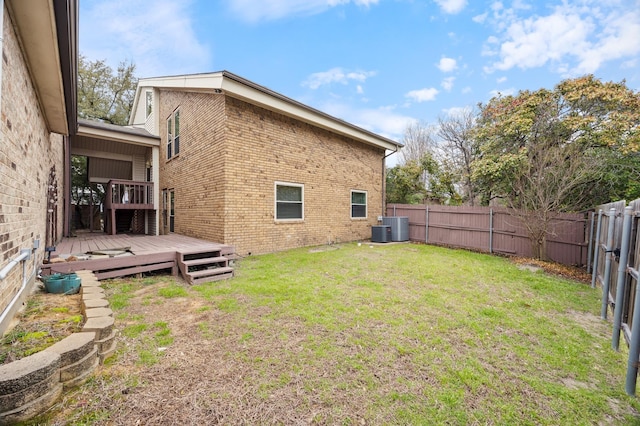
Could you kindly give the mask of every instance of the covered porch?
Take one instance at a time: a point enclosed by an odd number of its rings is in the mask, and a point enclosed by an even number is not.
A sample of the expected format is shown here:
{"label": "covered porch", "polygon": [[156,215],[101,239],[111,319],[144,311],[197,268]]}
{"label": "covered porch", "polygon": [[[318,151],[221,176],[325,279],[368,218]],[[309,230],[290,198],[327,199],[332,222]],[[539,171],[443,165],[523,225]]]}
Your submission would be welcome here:
{"label": "covered porch", "polygon": [[75,237],[65,238],[56,246],[56,250],[51,253],[50,262],[42,265],[43,273],[69,273],[81,270],[92,270],[99,280],[168,269],[176,276],[179,272],[187,282],[194,284],[233,277],[232,261],[236,258],[234,247],[191,237],[175,234],[149,236],[125,234],[111,235],[100,233],[81,232]]}
{"label": "covered porch", "polygon": [[[148,235],[157,235],[159,227],[159,193],[158,189],[159,175],[159,147],[160,139],[143,129],[116,125],[81,119],[78,123],[78,132],[70,140],[70,156],[83,161],[71,161],[70,173],[77,174],[69,177],[71,193],[68,209],[70,226],[67,236],[86,229],[114,235],[118,233],[134,233]],[[82,185],[78,182],[86,182],[88,188]],[[82,167],[73,166],[80,163]]]}

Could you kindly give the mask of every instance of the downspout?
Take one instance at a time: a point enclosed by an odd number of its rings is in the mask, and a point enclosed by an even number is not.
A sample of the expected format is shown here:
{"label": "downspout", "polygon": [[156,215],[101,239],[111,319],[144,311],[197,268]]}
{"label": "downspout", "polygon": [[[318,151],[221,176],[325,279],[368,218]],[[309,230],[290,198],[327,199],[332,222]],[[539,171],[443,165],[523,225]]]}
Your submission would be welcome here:
{"label": "downspout", "polygon": [[398,152],[397,144],[395,147],[396,149],[388,154],[384,155],[382,159],[382,187],[381,216],[386,216],[385,205],[386,207],[386,158]]}

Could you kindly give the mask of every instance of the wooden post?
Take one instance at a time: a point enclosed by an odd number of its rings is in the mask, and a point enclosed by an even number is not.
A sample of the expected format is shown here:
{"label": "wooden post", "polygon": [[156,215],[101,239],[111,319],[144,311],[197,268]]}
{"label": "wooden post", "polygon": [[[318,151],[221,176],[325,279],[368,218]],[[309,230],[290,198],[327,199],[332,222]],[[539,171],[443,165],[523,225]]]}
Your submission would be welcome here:
{"label": "wooden post", "polygon": [[429,207],[427,204],[425,207],[425,243],[428,243],[428,237],[429,219]]}
{"label": "wooden post", "polygon": [[493,253],[493,209],[490,209],[489,222],[489,253]]}

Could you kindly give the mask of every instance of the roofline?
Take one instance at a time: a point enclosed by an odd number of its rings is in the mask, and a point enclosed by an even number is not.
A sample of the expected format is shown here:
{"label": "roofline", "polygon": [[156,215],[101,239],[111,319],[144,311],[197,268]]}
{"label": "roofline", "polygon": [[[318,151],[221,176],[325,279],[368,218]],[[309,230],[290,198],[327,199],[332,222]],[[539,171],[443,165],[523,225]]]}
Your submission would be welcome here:
{"label": "roofline", "polygon": [[216,93],[224,93],[229,96],[306,122],[325,129],[357,140],[364,143],[388,150],[395,151],[403,144],[369,131],[294,100],[279,93],[227,71],[219,71],[221,72],[160,77],[139,79],[138,86],[134,100],[134,110],[136,110],[143,88],[148,87]]}
{"label": "roofline", "polygon": [[19,42],[44,115],[48,130],[66,135],[74,131],[76,110],[75,90],[77,67],[77,0],[8,0],[6,4],[15,27]]}
{"label": "roofline", "polygon": [[76,135],[79,136],[98,138],[118,142],[137,145],[156,147],[160,146],[160,138],[161,137],[149,134],[148,136],[142,135],[137,130],[119,126],[120,128],[109,129],[99,123],[93,123],[87,120],[79,120]]}

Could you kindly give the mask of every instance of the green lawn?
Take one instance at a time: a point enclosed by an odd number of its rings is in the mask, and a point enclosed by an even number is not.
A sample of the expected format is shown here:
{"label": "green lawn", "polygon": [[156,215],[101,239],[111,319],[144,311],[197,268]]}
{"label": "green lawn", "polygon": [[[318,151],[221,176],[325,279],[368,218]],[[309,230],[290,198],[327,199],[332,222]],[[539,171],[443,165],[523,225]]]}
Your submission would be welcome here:
{"label": "green lawn", "polygon": [[93,380],[71,393],[45,419],[51,423],[63,418],[73,424],[119,424],[141,419],[142,424],[219,422],[225,424],[513,424],[525,425],[638,424],[638,401],[624,393],[626,353],[610,349],[611,324],[599,320],[600,292],[580,283],[519,269],[507,259],[472,252],[411,244],[373,246],[365,243],[302,249],[243,259],[237,263],[235,279],[190,287],[169,277],[109,281],[106,285],[121,333],[118,353]]}

